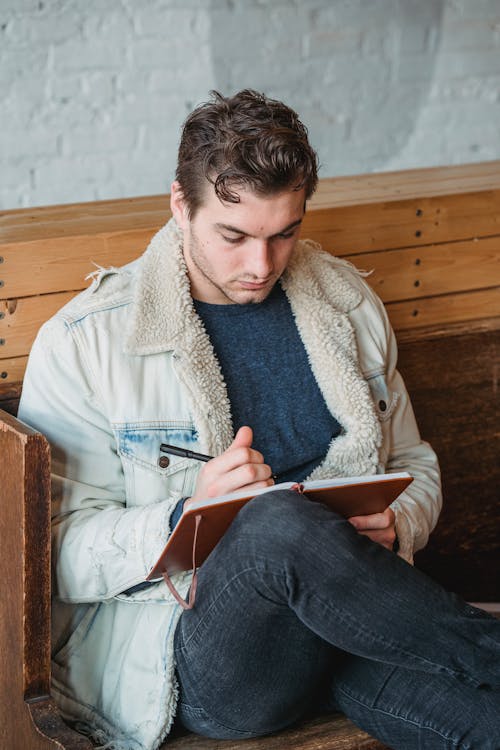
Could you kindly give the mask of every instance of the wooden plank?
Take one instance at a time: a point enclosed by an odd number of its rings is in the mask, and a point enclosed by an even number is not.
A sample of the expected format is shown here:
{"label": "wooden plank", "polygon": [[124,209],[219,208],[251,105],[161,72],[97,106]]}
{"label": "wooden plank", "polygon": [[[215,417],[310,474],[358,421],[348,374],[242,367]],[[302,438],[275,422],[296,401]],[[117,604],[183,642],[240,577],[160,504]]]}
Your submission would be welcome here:
{"label": "wooden plank", "polygon": [[[8,471],[3,472],[0,487],[0,574],[3,580],[8,582],[8,596],[3,597],[0,625],[0,747],[15,750],[91,750],[89,741],[65,727],[50,697],[50,458],[49,445],[44,437],[6,414],[0,412],[0,449],[3,465],[8,467]],[[57,732],[57,740],[48,739]]]}
{"label": "wooden plank", "polygon": [[[497,289],[485,291],[445,296],[439,298],[417,301],[416,309],[412,302],[387,304],[388,312],[400,345],[415,342],[498,330],[500,326],[499,301],[499,293]],[[22,379],[12,381],[0,379],[0,407],[12,415],[16,415],[22,388]],[[21,363],[16,364],[16,374],[23,376],[28,357],[23,357]],[[427,312],[427,308],[419,307],[423,303],[427,306],[436,304],[436,310]],[[5,361],[0,360],[0,374],[5,371]],[[413,315],[414,309],[418,310],[418,316]]]}
{"label": "wooden plank", "polygon": [[384,750],[387,746],[372,738],[341,714],[320,716],[298,724],[290,728],[278,733],[261,737],[243,740],[216,740],[189,733],[180,733],[178,737],[169,738],[165,744],[161,746],[160,750],[281,750],[285,748],[293,750]]}
{"label": "wooden plank", "polygon": [[500,282],[500,236],[462,242],[444,243],[417,248],[408,248],[347,256],[358,268],[374,272],[366,279],[385,303],[410,299],[491,287]]}
{"label": "wooden plank", "polygon": [[[375,250],[410,247],[500,234],[500,190],[481,193],[387,202],[377,201],[366,205],[339,207],[332,205],[319,209],[310,209],[305,215],[301,236],[318,242],[327,250],[341,256]],[[0,244],[0,280],[10,284],[8,263],[12,264],[20,253],[19,262],[26,266],[30,261],[38,279],[44,268],[49,272],[59,272],[50,265],[66,251],[68,255],[67,267],[84,258],[88,259],[81,269],[77,288],[82,288],[82,277],[87,274],[92,259],[104,266],[106,262],[106,247],[113,248],[113,263],[121,265],[144,251],[150,238],[170,216],[169,211],[139,213],[135,205],[129,201],[130,214],[101,215],[99,203],[88,205],[86,217],[73,216],[73,206],[60,207],[67,210],[66,221],[32,224],[25,227],[8,227],[7,221]],[[15,296],[6,289],[2,289],[2,296]]]}
{"label": "wooden plank", "polygon": [[[309,203],[303,236],[310,236],[337,253],[362,252],[370,249],[408,246],[451,239],[463,239],[500,233],[500,162],[462,166],[324,179],[320,181],[317,193]],[[143,229],[152,233],[169,219],[168,195],[147,197],[0,212],[0,246],[51,238],[72,237],[89,238],[96,235]]]}
{"label": "wooden plank", "polygon": [[152,235],[150,230],[135,229],[128,232],[120,232],[91,236],[70,236],[26,242],[13,245],[5,245],[2,249],[4,261],[0,267],[0,278],[3,282],[0,292],[0,299],[9,299],[27,296],[72,290],[79,290],[87,286],[89,282],[85,277],[96,270],[96,264],[107,267],[124,265],[140,255],[146,248]]}
{"label": "wooden plank", "polygon": [[[341,253],[361,268],[376,269],[369,281],[384,301],[390,301],[491,286],[492,279],[499,277],[500,235],[495,236],[390,250],[356,254]],[[89,284],[85,277],[95,269],[95,264],[106,266],[113,265],[120,266],[139,256],[147,246],[151,237],[150,230],[135,229],[130,231],[84,237],[80,236],[55,238],[3,246],[4,261],[0,267],[0,276],[3,284],[0,288],[0,298],[5,300],[39,294],[81,289]],[[328,214],[329,225],[334,226],[331,210]],[[324,246],[333,252],[331,245]]]}
{"label": "wooden plank", "polygon": [[[418,297],[415,293],[415,299],[385,303],[393,327],[396,333],[409,329],[476,320],[500,315],[500,287],[489,289],[428,297]],[[28,355],[35,337],[41,325],[73,297],[76,292],[67,292],[10,300],[0,301],[0,317],[3,311],[4,316],[0,320],[0,348],[0,369],[4,369],[3,360],[21,357]],[[404,268],[399,268],[390,281],[395,289],[408,287],[409,294],[413,289]],[[373,287],[381,275],[377,267],[377,273],[367,279]],[[440,278],[446,280],[451,288],[457,284],[449,284],[454,279],[443,274]],[[377,292],[387,292],[387,289],[379,288]],[[392,268],[389,264],[388,271],[392,274]],[[432,269],[428,272],[432,275]]]}
{"label": "wooden plank", "polygon": [[482,601],[500,601],[500,579],[491,573],[498,568],[498,532],[500,521],[500,508],[498,490],[500,486],[500,433],[498,427],[500,419],[500,403],[498,397],[498,375],[500,371],[500,328],[403,343],[399,347],[399,367],[409,391],[422,436],[436,450],[442,469],[444,504],[440,520],[425,550],[416,556],[417,565],[445,586],[469,600]]}
{"label": "wooden plank", "polygon": [[0,359],[0,393],[1,395],[2,389],[7,390],[21,382],[23,378],[28,358],[26,355],[21,357]]}
{"label": "wooden plank", "polygon": [[441,296],[386,304],[387,312],[392,325],[397,335],[404,331],[420,328],[427,329],[432,326],[446,326],[457,323],[486,319],[500,315],[500,288],[446,295]]}
{"label": "wooden plank", "polygon": [[2,367],[1,359],[19,357],[28,354],[34,339],[41,325],[53,315],[74,296],[75,292],[64,292],[53,294],[9,300],[0,300],[0,369]]}
{"label": "wooden plank", "polygon": [[[419,169],[321,179],[317,191],[309,203],[309,211],[330,207],[355,206],[384,202],[418,199],[462,193],[480,193],[500,189],[500,160],[482,163]],[[24,241],[70,233],[77,234],[112,232],[125,228],[124,221],[130,219],[130,227],[143,228],[162,225],[169,216],[169,195],[161,195],[4,211],[0,212],[0,243]]]}
{"label": "wooden plank", "polygon": [[340,256],[377,250],[418,246],[436,243],[465,240],[500,234],[500,190],[481,193],[462,194],[389,202],[376,202],[362,206],[328,207],[306,214],[303,224],[302,236],[312,238],[326,250]]}
{"label": "wooden plank", "polygon": [[373,173],[321,179],[316,193],[311,202],[311,207],[319,209],[330,206],[359,206],[381,201],[410,200],[462,193],[481,192],[500,189],[500,160],[480,163],[440,167],[420,168],[389,172]]}

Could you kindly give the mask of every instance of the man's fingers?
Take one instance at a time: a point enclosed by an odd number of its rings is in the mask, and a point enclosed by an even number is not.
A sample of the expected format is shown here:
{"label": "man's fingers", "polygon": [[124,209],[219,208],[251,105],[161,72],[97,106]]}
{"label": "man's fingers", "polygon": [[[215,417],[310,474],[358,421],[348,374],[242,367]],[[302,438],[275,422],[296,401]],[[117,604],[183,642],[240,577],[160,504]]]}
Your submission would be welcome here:
{"label": "man's fingers", "polygon": [[362,535],[367,536],[373,541],[391,550],[392,550],[396,536],[395,527],[395,513],[391,508],[387,508],[384,512],[365,516],[358,516],[347,519],[355,529]]}
{"label": "man's fingers", "polygon": [[229,449],[230,451],[234,448],[241,447],[246,447],[250,448],[252,444],[253,438],[253,433],[252,429],[248,426],[243,426],[239,428],[239,429]]}
{"label": "man's fingers", "polygon": [[394,531],[385,529],[383,530],[359,531],[360,535],[366,536],[375,542],[385,547],[390,550],[394,549],[393,548],[396,536]]}
{"label": "man's fingers", "polygon": [[271,469],[268,465],[261,463],[257,464],[246,464],[238,466],[232,470],[221,475],[211,482],[208,488],[209,496],[213,497],[230,493],[234,491],[245,490],[249,490],[257,486],[259,487],[270,486],[274,483],[271,477]]}
{"label": "man's fingers", "polygon": [[359,531],[362,531],[372,529],[385,529],[391,524],[385,515],[381,514],[372,514],[367,516],[362,516],[352,517],[347,520]]}
{"label": "man's fingers", "polygon": [[263,464],[264,460],[263,455],[259,452],[247,446],[232,447],[216,458],[212,460],[212,466],[217,468],[217,473],[225,473],[245,464]]}

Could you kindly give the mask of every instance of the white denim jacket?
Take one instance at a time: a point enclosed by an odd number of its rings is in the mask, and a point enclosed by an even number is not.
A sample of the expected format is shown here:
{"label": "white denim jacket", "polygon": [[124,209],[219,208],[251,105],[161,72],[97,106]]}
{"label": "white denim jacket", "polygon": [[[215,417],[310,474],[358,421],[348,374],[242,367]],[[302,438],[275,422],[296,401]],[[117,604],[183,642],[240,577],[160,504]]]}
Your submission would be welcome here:
{"label": "white denim jacket", "polygon": [[[168,733],[174,716],[177,696],[173,654],[173,635],[181,610],[163,583],[128,597],[121,592],[144,580],[169,535],[169,517],[179,498],[194,492],[198,463],[172,456],[168,468],[158,466],[160,442],[179,444],[210,455],[219,455],[233,440],[229,402],[220,368],[202,324],[194,311],[182,251],[182,235],[172,219],[152,240],[144,256],[125,267],[99,272],[90,288],[77,296],[41,328],[29,358],[19,417],[45,434],[51,443],[53,466],[53,693],[65,717],[92,730],[95,740],[112,741],[115,748],[157,749]],[[315,376],[329,409],[343,428],[312,478],[408,470],[415,480],[393,505],[401,555],[410,562],[414,551],[424,546],[437,520],[441,503],[439,470],[434,452],[420,438],[408,395],[396,367],[396,343],[381,302],[351,265],[324,253],[310,241],[299,242],[281,282],[288,297]],[[174,580],[180,592],[186,594],[190,576],[185,574]]]}

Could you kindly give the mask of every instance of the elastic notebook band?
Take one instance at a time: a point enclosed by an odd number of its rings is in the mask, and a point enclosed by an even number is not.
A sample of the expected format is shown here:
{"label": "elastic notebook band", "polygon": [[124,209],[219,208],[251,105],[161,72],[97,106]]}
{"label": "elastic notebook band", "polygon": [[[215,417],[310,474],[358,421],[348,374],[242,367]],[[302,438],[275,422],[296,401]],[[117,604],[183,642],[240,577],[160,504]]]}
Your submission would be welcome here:
{"label": "elastic notebook band", "polygon": [[196,555],[196,548],[198,532],[202,516],[200,514],[195,516],[195,528],[192,552],[192,570],[193,570],[190,587],[188,603],[180,595],[173,584],[167,572],[163,571],[162,575],[169,590],[179,604],[186,610],[192,609],[194,607],[196,594],[197,584]]}

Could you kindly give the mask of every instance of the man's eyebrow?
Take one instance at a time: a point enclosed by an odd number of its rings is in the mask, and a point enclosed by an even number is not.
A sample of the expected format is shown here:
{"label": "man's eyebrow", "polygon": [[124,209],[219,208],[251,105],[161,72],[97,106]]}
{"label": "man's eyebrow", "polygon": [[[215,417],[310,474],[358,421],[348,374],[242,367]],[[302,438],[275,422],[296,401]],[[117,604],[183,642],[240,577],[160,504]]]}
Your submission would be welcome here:
{"label": "man's eyebrow", "polygon": [[[221,223],[217,223],[214,225],[216,229],[221,230],[227,231],[244,236],[250,236],[246,232],[241,229],[227,224]],[[282,229],[277,232],[273,237],[288,232],[302,223],[302,216],[301,218],[291,223]]]}

